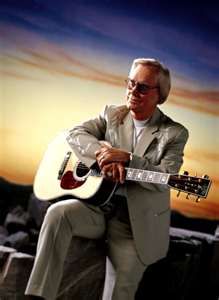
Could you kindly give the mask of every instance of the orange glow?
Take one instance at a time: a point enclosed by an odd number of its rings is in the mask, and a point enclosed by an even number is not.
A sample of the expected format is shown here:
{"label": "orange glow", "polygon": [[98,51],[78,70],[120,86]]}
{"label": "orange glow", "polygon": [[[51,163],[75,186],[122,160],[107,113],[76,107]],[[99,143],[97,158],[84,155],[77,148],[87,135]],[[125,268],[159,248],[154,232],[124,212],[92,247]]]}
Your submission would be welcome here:
{"label": "orange glow", "polygon": [[[95,62],[107,59],[94,53],[84,58],[82,49],[77,51],[68,51],[56,44],[45,42],[37,36],[31,36],[26,32],[12,28],[15,41],[19,50],[15,53],[9,52],[1,55],[2,69],[0,80],[3,88],[0,101],[2,118],[0,130],[1,140],[1,159],[0,174],[9,180],[21,183],[33,183],[33,178],[48,143],[55,137],[58,132],[71,127],[84,120],[97,115],[106,104],[120,104],[125,102],[125,92],[124,79],[126,75],[125,71],[118,72],[119,67],[109,59],[108,65],[105,65],[100,69]],[[219,204],[218,200],[219,186],[218,118],[219,114],[219,91],[185,89],[182,77],[182,84],[172,88],[168,102],[161,107],[172,118],[184,124],[190,130],[190,138],[185,150],[185,160],[182,168],[187,170],[194,175],[208,174],[212,180],[212,187],[207,198],[199,203],[192,201],[186,200],[184,195],[177,199],[175,190],[172,194],[172,207],[189,215],[200,216],[219,219]],[[32,45],[22,42],[29,39],[38,41]],[[126,61],[121,61],[121,65],[125,65]],[[3,32],[7,37],[7,31]]]}

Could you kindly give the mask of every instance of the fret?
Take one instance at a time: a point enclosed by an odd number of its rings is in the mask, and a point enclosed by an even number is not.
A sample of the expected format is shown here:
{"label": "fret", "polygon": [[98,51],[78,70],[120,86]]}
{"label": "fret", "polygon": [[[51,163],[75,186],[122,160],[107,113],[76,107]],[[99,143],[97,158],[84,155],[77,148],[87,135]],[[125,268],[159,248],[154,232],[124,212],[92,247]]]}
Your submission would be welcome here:
{"label": "fret", "polygon": [[158,172],[148,171],[148,175],[147,182],[151,182],[161,184],[167,184],[169,178],[169,174],[165,173]]}
{"label": "fret", "polygon": [[138,176],[139,170],[137,169],[132,168],[128,168],[127,171],[126,178],[127,180],[131,180],[138,181],[139,180]]}
{"label": "fret", "polygon": [[142,181],[142,177],[144,172],[143,170],[138,170],[137,174],[136,175],[136,180],[141,181]]}
{"label": "fret", "polygon": [[148,172],[148,175],[147,182],[152,182],[155,180],[153,180],[156,174],[153,173],[155,172],[150,172],[152,171]]}
{"label": "fret", "polygon": [[127,167],[126,179],[128,180],[132,180],[133,176],[132,175],[134,169],[128,168]]}
{"label": "fret", "polygon": [[145,170],[143,172],[142,181],[147,181],[148,175],[149,172]]}
{"label": "fret", "polygon": [[161,173],[160,183],[163,184],[168,184],[169,178],[170,178],[170,174],[165,173]]}
{"label": "fret", "polygon": [[132,173],[133,177],[132,179],[134,180],[138,180],[137,177],[138,173],[138,169],[133,169],[133,175]]}

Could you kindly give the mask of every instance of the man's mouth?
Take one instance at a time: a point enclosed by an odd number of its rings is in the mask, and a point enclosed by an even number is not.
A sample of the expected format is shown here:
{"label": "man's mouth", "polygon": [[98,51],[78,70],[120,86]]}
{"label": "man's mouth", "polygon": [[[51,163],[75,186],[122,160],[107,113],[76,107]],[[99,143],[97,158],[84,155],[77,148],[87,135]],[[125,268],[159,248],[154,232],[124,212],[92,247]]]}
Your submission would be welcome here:
{"label": "man's mouth", "polygon": [[129,100],[130,102],[134,103],[138,103],[141,101],[139,99],[134,97],[130,97]]}

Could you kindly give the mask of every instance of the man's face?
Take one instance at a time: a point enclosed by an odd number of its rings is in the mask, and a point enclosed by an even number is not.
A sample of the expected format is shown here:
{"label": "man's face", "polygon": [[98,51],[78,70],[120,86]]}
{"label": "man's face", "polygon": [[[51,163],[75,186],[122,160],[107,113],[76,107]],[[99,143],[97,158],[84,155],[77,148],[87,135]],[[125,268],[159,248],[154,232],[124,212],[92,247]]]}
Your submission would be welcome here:
{"label": "man's face", "polygon": [[[158,72],[156,67],[143,65],[139,64],[138,66],[129,73],[129,82],[127,86],[126,94],[127,98],[127,105],[131,112],[134,118],[141,120],[146,119],[152,115],[159,101],[159,89],[157,86],[157,78]],[[148,90],[147,88],[148,85]]]}

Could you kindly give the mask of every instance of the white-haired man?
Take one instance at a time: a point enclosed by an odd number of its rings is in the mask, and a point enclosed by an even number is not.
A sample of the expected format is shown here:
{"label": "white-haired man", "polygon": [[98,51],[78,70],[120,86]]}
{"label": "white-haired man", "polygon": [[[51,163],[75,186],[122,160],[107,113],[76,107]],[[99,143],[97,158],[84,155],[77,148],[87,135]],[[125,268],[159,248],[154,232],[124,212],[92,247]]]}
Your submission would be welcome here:
{"label": "white-haired man", "polygon": [[[126,167],[164,173],[177,173],[182,165],[184,147],[188,138],[188,132],[185,127],[166,116],[157,106],[165,102],[170,90],[170,77],[169,70],[158,61],[154,59],[139,58],[134,60],[127,80],[126,103],[121,106],[110,105],[105,107],[104,111],[96,118],[87,121],[69,131],[68,142],[79,159],[89,168],[99,168],[107,181],[118,182],[117,187],[112,198],[113,208],[110,212],[111,205],[106,209],[91,204],[87,205],[77,200],[67,200],[51,205],[46,214],[39,239],[38,251],[32,273],[26,290],[26,294],[39,296],[49,300],[55,299],[61,278],[64,258],[73,235],[94,239],[106,236],[109,258],[115,271],[115,282],[110,299],[115,300],[134,300],[135,295],[138,285],[147,266],[164,257],[168,251],[170,210],[170,193],[168,185],[155,184],[136,179],[135,181],[125,180],[126,174]],[[102,139],[108,143],[101,143]]]}

